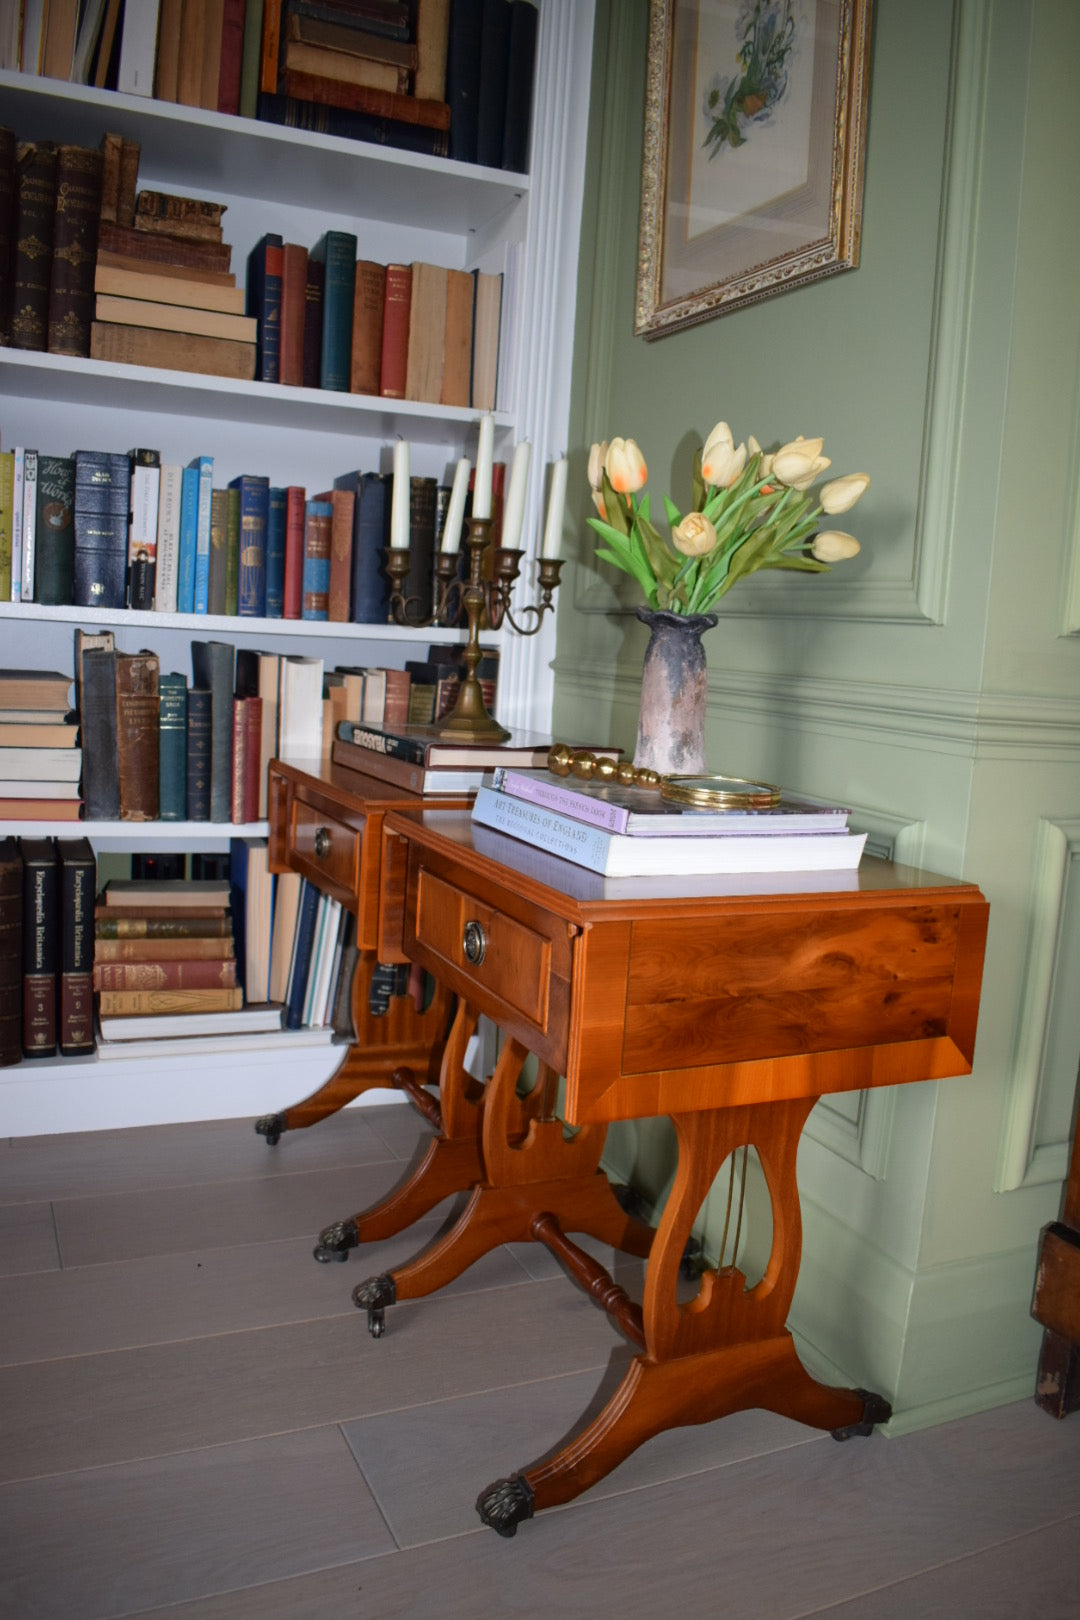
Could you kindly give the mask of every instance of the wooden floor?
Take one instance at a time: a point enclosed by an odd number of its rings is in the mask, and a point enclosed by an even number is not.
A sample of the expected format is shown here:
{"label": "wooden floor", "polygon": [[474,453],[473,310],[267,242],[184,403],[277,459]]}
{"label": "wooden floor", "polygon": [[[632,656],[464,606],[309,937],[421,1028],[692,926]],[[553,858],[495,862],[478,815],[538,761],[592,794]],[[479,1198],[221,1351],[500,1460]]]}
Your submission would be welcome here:
{"label": "wooden floor", "polygon": [[[245,1121],[15,1140],[0,1145],[0,1615],[16,1620],[158,1615],[260,1620],[619,1616],[619,1620],[826,1616],[833,1620],[1075,1619],[1080,1612],[1080,1416],[1059,1424],[1027,1402],[905,1437],[845,1443],[758,1411],[656,1438],[589,1494],[502,1539],[480,1525],[473,1504],[483,1486],[536,1458],[571,1427],[629,1354],[605,1317],[564,1278],[545,1251],[523,1246],[497,1251],[441,1295],[388,1310],[386,1337],[375,1342],[349,1299],[353,1285],[418,1248],[418,1231],[323,1267],[310,1254],[317,1229],[369,1202],[395,1182],[422,1132],[408,1108],[352,1110],[268,1148]],[[637,1261],[618,1273],[633,1286]]]}

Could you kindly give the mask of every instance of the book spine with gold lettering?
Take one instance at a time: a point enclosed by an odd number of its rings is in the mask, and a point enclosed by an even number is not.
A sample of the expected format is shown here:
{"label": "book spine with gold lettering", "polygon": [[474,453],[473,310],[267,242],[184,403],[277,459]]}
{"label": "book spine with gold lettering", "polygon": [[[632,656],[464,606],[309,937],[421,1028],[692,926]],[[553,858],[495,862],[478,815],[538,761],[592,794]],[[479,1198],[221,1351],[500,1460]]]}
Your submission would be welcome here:
{"label": "book spine with gold lettering", "polygon": [[57,155],[56,202],[49,291],[47,347],[49,352],[88,358],[90,351],[90,328],[94,310],[94,275],[102,193],[103,159],[101,151],[74,145],[60,145]]}

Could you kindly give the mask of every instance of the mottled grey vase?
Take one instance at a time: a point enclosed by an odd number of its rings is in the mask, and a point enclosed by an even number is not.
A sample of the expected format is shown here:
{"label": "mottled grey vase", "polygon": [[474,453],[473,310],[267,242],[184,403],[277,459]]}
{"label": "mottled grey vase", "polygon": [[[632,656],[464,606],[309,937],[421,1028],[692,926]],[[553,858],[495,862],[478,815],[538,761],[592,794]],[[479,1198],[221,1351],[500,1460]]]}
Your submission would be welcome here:
{"label": "mottled grey vase", "polygon": [[716,614],[684,615],[638,607],[636,616],[651,629],[644,660],[637,740],[634,757],[634,766],[651,768],[662,775],[703,773],[706,769],[704,748],[707,692],[707,660],[701,640],[703,633],[718,623]]}

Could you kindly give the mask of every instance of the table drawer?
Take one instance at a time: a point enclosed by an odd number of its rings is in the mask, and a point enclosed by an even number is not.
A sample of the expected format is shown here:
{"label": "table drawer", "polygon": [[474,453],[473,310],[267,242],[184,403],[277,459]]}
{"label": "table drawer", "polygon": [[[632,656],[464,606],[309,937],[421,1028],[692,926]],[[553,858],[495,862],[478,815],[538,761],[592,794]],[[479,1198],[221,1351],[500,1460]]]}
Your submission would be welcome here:
{"label": "table drawer", "polygon": [[293,796],[287,832],[287,856],[289,865],[317,884],[322,890],[355,910],[360,902],[360,871],[364,831],[363,818],[358,818],[359,824],[354,826],[322,804],[311,802],[299,789]]}
{"label": "table drawer", "polygon": [[552,964],[552,939],[425,868],[420,868],[416,892],[415,930],[417,942],[467,977],[472,984],[490,992],[501,1006],[513,1009],[542,1033],[548,1028]]}

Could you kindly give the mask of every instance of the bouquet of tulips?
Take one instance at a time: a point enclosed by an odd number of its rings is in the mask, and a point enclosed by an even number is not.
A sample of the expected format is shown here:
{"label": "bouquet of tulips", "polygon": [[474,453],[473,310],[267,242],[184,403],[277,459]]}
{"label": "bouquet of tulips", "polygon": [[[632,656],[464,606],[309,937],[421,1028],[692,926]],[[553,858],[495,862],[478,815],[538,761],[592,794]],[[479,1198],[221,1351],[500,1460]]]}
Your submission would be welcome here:
{"label": "bouquet of tulips", "polygon": [[764,568],[822,572],[859,552],[859,541],[844,531],[818,528],[820,516],[846,513],[869,487],[868,475],[853,473],[811,488],[832,463],[822,454],[823,440],[798,438],[767,454],[752,436],[736,447],[728,423],[719,422],[695,458],[691,506],[684,516],[667,495],[664,500],[670,544],[651,520],[645,459],[634,440],[618,438],[591,446],[588,475],[598,516],[588,520],[604,542],[596,555],[637,579],[651,608],[686,616],[707,613],[739,579]]}

